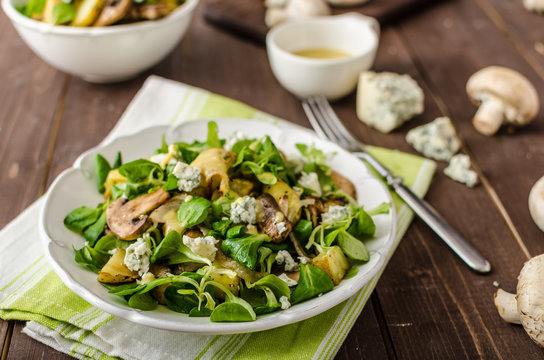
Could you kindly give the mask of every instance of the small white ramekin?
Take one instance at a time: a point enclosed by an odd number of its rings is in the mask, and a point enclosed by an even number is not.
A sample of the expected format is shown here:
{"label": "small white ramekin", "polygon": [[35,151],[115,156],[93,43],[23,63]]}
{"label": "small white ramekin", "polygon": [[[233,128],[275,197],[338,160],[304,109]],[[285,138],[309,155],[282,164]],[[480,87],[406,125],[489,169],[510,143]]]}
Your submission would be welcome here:
{"label": "small white ramekin", "polygon": [[[279,83],[289,91],[301,99],[316,95],[324,95],[331,101],[345,96],[355,89],[359,75],[362,71],[367,70],[372,66],[376,53],[379,41],[379,24],[375,19],[356,13],[348,13],[342,15],[310,18],[301,20],[291,21],[281,24],[269,31],[266,40],[268,56],[271,68]],[[352,55],[344,58],[318,59],[294,55],[293,52],[318,48],[324,48],[338,50]]]}

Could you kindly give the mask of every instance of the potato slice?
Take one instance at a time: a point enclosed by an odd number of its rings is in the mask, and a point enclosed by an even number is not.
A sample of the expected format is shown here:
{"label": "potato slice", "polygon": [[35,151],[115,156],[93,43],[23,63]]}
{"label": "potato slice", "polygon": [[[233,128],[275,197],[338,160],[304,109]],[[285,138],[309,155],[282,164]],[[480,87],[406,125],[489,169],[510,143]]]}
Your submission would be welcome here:
{"label": "potato slice", "polygon": [[[268,185],[263,187],[263,192],[271,195],[277,202],[284,213],[290,221],[296,224],[300,218],[301,212],[300,198],[292,188],[286,183],[279,178],[278,181],[273,185]],[[284,208],[286,204],[287,209]]]}
{"label": "potato slice", "polygon": [[109,283],[121,283],[132,282],[140,277],[137,272],[129,270],[125,264],[124,265],[124,260],[126,252],[124,248],[118,248],[117,250],[109,260],[100,271],[98,277],[98,282]]}
{"label": "potato slice", "polygon": [[327,273],[332,280],[335,285],[337,285],[341,282],[350,266],[349,262],[339,246],[333,246],[325,253],[320,254],[311,260],[313,265]]}
{"label": "potato slice", "polygon": [[46,1],[43,13],[43,22],[50,24],[53,24],[53,9],[57,4],[61,2],[61,0],[46,0]]}
{"label": "potato slice", "polygon": [[101,11],[103,7],[103,0],[83,0],[76,10],[76,14],[71,26],[89,26],[93,24]]}
{"label": "potato slice", "polygon": [[[212,273],[210,277],[213,281],[220,283],[229,289],[233,294],[237,296],[239,291],[240,279],[234,270],[223,269],[222,268],[220,272]],[[222,291],[216,288],[216,296],[221,299],[225,299],[225,293]]]}
{"label": "potato slice", "polygon": [[112,194],[111,187],[117,184],[118,183],[125,182],[128,180],[122,175],[121,175],[118,169],[114,169],[109,172],[105,182],[104,183],[105,192],[104,193],[105,200],[106,200],[110,199]]}

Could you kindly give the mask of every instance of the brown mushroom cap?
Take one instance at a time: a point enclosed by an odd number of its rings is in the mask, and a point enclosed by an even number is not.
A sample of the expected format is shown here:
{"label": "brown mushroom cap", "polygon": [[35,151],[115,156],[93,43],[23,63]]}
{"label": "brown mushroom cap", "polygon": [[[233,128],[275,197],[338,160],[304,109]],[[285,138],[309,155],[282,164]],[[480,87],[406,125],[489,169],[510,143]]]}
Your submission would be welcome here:
{"label": "brown mushroom cap", "polygon": [[[286,239],[293,228],[293,223],[287,219],[285,215],[281,210],[275,199],[269,194],[262,194],[256,199],[260,204],[262,210],[259,214],[259,225],[262,231],[271,238],[271,241],[275,243],[281,243]],[[284,222],[285,229],[281,234],[278,225],[280,222]]]}
{"label": "brown mushroom cap", "polygon": [[486,135],[491,135],[495,133],[503,122],[509,123],[516,126],[522,126],[532,121],[539,111],[539,99],[536,90],[526,77],[514,70],[508,68],[497,66],[491,66],[482,69],[471,76],[468,81],[466,87],[467,92],[472,102],[476,105],[480,105],[480,109],[473,119],[475,128],[482,133]]}
{"label": "brown mushroom cap", "polygon": [[355,187],[351,181],[339,173],[335,171],[332,171],[330,175],[331,179],[333,182],[335,186],[336,186],[342,191],[347,194],[351,197],[355,199],[357,198],[357,195]]}
{"label": "brown mushroom cap", "polygon": [[167,200],[170,194],[161,188],[153,193],[142,195],[129,201],[126,198],[122,197],[111,203],[106,210],[106,218],[109,229],[121,240],[133,240],[138,238],[146,229],[148,222],[148,218],[147,214]]}
{"label": "brown mushroom cap", "polygon": [[94,26],[105,26],[110,25],[124,18],[131,8],[132,4],[132,0],[107,0],[104,7],[94,24]]}

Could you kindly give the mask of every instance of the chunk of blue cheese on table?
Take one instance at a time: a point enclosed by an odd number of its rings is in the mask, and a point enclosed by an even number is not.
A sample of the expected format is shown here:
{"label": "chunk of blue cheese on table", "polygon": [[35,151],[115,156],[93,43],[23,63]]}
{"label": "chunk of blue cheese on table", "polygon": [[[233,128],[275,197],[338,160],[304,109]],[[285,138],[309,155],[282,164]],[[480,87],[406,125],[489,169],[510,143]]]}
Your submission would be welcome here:
{"label": "chunk of blue cheese on table", "polygon": [[471,170],[470,165],[470,160],[468,156],[463,154],[459,154],[452,157],[448,166],[444,169],[444,173],[449,177],[458,182],[463,183],[472,188],[478,183],[478,177],[475,171]]}
{"label": "chunk of blue cheese on table", "polygon": [[449,161],[453,155],[459,151],[461,144],[453,125],[448,117],[440,117],[431,122],[412,129],[407,133],[406,138],[407,142],[416,150],[426,157],[441,161]]}
{"label": "chunk of blue cheese on table", "polygon": [[395,73],[389,72],[376,73],[371,71],[366,71],[360,74],[357,93],[357,114],[359,119],[366,124],[382,132],[387,133],[398,127],[415,116],[422,113],[424,109],[424,95],[422,89],[418,86],[417,82],[408,75],[400,75]]}

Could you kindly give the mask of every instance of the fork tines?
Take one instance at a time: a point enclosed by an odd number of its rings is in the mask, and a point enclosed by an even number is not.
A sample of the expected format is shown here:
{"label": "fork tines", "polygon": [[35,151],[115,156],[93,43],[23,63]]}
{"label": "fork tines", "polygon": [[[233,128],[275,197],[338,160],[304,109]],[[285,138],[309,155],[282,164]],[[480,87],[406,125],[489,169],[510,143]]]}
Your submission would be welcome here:
{"label": "fork tines", "polygon": [[352,151],[361,151],[361,144],[350,134],[336,114],[325,97],[323,96],[314,96],[302,101],[303,108],[312,126],[320,137],[331,140],[341,146]]}

